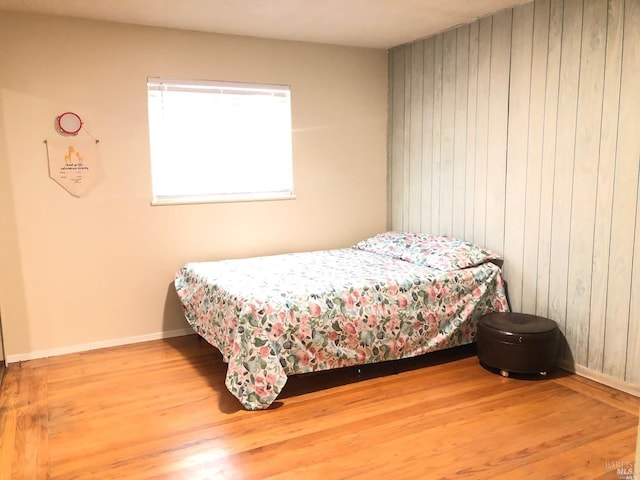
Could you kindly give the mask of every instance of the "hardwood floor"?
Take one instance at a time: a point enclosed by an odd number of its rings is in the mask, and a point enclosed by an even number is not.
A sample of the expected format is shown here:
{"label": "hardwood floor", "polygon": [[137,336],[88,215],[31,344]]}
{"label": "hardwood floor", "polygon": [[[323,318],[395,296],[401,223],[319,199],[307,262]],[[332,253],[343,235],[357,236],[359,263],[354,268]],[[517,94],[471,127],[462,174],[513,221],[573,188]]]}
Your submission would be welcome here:
{"label": "hardwood floor", "polygon": [[0,479],[219,479],[293,479],[459,478],[482,479],[620,478],[615,467],[633,465],[640,399],[558,370],[545,380],[503,378],[480,367],[472,348],[443,352],[407,361],[291,377],[277,404],[267,411],[246,412],[224,386],[225,367],[218,352],[195,335],[26,362],[8,367],[0,395]]}

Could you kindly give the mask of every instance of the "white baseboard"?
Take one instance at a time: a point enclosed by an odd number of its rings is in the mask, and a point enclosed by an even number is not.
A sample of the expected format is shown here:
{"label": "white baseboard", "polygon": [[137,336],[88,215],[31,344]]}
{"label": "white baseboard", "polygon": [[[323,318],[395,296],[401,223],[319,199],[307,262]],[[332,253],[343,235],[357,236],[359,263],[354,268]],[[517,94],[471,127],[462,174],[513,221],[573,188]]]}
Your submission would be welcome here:
{"label": "white baseboard", "polygon": [[640,397],[640,385],[634,385],[619,379],[587,368],[579,365],[573,365],[568,362],[561,360],[558,365],[561,368],[594,381],[624,392],[628,393],[637,397]]}
{"label": "white baseboard", "polygon": [[80,352],[125,345],[180,336],[190,335],[196,333],[191,329],[181,329],[175,330],[109,340],[69,346],[25,353],[6,355],[5,362],[9,364],[30,360]]}
{"label": "white baseboard", "polygon": [[[136,336],[89,343],[24,353],[6,355],[5,361],[7,365],[18,362],[67,354],[138,343],[155,340],[195,334],[193,330],[189,328]],[[573,365],[568,362],[561,360],[558,365],[561,368],[589,379],[635,396],[640,397],[640,385],[635,385],[579,365]]]}

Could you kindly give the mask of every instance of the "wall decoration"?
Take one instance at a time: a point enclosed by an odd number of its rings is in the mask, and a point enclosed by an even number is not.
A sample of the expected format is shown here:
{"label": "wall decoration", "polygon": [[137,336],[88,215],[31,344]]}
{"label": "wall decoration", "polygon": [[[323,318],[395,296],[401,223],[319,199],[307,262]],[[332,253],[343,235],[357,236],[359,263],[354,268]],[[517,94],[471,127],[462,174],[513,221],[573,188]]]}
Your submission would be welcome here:
{"label": "wall decoration", "polygon": [[79,115],[68,110],[56,117],[54,124],[56,131],[65,139],[59,140],[46,140],[49,169],[49,176],[72,195],[78,197],[87,193],[97,180],[99,160],[97,145],[99,141],[95,139],[85,130],[90,139],[78,139],[77,136],[83,127],[83,122]]}
{"label": "wall decoration", "polygon": [[80,131],[83,125],[83,123],[79,115],[73,112],[64,112],[56,118],[56,125],[58,132],[62,134],[73,135],[77,135]]}
{"label": "wall decoration", "polygon": [[49,176],[72,195],[76,197],[84,196],[93,186],[97,179],[99,161],[97,141],[90,138],[85,139],[67,138],[67,139],[46,140],[49,168]]}

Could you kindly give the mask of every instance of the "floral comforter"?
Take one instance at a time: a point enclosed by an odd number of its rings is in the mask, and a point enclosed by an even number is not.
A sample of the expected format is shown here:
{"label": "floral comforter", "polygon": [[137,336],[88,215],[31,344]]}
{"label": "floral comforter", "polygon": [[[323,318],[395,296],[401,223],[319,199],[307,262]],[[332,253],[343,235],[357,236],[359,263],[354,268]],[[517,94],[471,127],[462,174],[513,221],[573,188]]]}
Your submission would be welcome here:
{"label": "floral comforter", "polygon": [[286,383],[288,375],[403,358],[474,342],[478,316],[494,311],[508,311],[508,306],[500,268],[490,262],[450,272],[439,270],[390,256],[356,248],[342,249],[210,262],[185,264],[176,275],[175,284],[187,320],[196,332],[219,350],[228,364],[226,387],[248,410],[265,409],[274,401]]}

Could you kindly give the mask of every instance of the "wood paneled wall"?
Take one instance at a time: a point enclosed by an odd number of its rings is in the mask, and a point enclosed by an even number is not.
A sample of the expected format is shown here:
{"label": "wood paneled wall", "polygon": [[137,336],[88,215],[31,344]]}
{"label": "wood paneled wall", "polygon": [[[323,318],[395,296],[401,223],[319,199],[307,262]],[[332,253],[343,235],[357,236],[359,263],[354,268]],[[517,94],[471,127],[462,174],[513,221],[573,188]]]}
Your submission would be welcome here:
{"label": "wood paneled wall", "polygon": [[503,252],[512,310],[548,316],[558,322],[567,341],[563,362],[583,372],[628,385],[640,386],[640,0],[537,0],[424,40],[390,50],[389,188],[389,228],[447,234]]}

